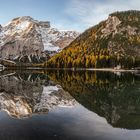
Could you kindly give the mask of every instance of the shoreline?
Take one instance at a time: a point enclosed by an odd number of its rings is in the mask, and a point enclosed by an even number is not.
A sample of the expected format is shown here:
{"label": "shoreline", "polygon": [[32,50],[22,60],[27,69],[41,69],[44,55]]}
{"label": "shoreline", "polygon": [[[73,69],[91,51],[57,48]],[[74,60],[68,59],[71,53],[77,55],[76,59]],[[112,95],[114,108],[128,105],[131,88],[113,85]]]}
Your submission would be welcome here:
{"label": "shoreline", "polygon": [[49,68],[35,67],[25,67],[27,68],[21,67],[8,67],[4,69],[1,69],[0,67],[0,70],[22,70],[20,71],[25,70],[65,70],[80,71],[99,71],[114,72],[140,72],[140,69],[120,69],[106,68]]}
{"label": "shoreline", "polygon": [[140,71],[140,70],[136,70],[126,69],[120,69],[106,68],[99,68],[93,69],[95,68],[90,68],[86,70],[93,71],[91,70],[96,71],[105,71],[118,72],[135,72]]}

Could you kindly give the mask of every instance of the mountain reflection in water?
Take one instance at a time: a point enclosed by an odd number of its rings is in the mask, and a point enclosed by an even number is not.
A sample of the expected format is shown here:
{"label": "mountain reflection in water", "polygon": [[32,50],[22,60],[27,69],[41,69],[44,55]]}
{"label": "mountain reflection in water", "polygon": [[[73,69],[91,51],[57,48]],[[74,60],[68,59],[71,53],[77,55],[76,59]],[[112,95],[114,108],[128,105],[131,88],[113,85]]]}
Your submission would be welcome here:
{"label": "mountain reflection in water", "polygon": [[[74,139],[96,139],[108,140],[112,138],[116,140],[133,139],[139,139],[140,134],[139,130],[131,130],[134,129],[140,129],[140,75],[137,73],[118,73],[106,72],[84,71],[70,71],[58,70],[34,71],[36,70],[28,71],[9,71],[9,70],[0,72],[0,109],[5,111],[12,117],[17,118],[32,117],[36,117],[32,114],[40,114],[37,118],[43,114],[48,114],[48,118],[54,119],[50,122],[53,126],[55,122],[55,127],[46,126],[46,129],[51,129],[51,132],[54,132],[56,128],[60,135],[59,129],[63,128],[63,135],[61,136],[67,135],[67,138],[65,136],[64,138],[60,137],[61,139],[73,139],[72,135],[78,135],[77,137],[75,136]],[[64,119],[59,120],[60,124],[56,126],[58,122],[56,121],[60,116]],[[64,127],[65,128],[69,129],[69,133],[64,131]],[[118,128],[131,129],[127,131]],[[54,112],[53,117],[48,113]],[[50,138],[49,130],[46,134]],[[60,108],[62,107],[66,107],[66,110]],[[127,132],[128,136],[124,137]],[[95,132],[93,134],[93,126]],[[105,122],[104,118],[106,119],[107,123]],[[133,134],[135,137],[131,138]],[[68,121],[68,124],[65,123]],[[109,136],[106,134],[110,134]],[[109,123],[110,125],[106,124]]]}
{"label": "mountain reflection in water", "polygon": [[28,117],[34,114],[46,113],[57,106],[64,106],[71,107],[75,104],[75,100],[66,92],[60,87],[62,86],[57,85],[52,81],[48,77],[47,75],[36,73],[17,73],[13,72],[6,75],[1,75],[0,80],[0,106],[1,110],[5,110],[11,117],[20,118]]}
{"label": "mountain reflection in water", "polygon": [[130,129],[136,129],[140,128],[140,75],[136,73],[135,74],[129,73],[124,73],[98,72],[90,71],[82,72],[84,71],[74,72],[70,71],[60,72],[60,71],[55,73],[50,71],[48,75],[56,82],[62,86],[64,90],[69,92],[78,102],[88,109],[92,111],[105,118],[108,122],[110,124],[115,127],[125,128]]}

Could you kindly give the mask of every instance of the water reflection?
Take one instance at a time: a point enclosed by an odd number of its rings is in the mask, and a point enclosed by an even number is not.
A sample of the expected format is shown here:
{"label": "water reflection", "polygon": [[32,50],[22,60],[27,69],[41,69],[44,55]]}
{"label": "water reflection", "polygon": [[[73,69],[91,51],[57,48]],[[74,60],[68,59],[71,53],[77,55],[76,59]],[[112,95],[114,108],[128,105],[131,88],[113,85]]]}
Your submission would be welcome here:
{"label": "water reflection", "polygon": [[29,116],[35,113],[47,113],[48,111],[53,109],[57,106],[64,106],[71,107],[75,105],[76,101],[89,110],[94,112],[106,119],[108,123],[115,127],[131,129],[140,129],[140,77],[138,73],[118,73],[104,72],[82,71],[52,71],[13,71],[12,72],[8,71],[1,72],[0,81],[0,109],[5,110],[13,117],[21,118]]}
{"label": "water reflection", "polygon": [[11,117],[18,118],[30,117],[34,114],[46,113],[50,110],[54,109],[56,106],[71,107],[76,103],[74,99],[71,97],[69,93],[64,91],[61,87],[53,82],[48,76],[44,74],[40,74],[39,72],[35,73],[21,72],[7,71],[3,71],[5,72],[1,72],[0,81],[0,109],[6,111]]}
{"label": "water reflection", "polygon": [[83,71],[76,72],[66,71],[62,73],[63,72],[57,72],[57,74],[50,71],[49,73],[50,77],[59,84],[74,97],[77,101],[88,109],[92,111],[105,118],[108,122],[110,124],[115,127],[125,128],[130,129],[136,129],[140,128],[140,77],[138,73],[122,73],[100,72],[90,72],[92,71],[82,72]]}

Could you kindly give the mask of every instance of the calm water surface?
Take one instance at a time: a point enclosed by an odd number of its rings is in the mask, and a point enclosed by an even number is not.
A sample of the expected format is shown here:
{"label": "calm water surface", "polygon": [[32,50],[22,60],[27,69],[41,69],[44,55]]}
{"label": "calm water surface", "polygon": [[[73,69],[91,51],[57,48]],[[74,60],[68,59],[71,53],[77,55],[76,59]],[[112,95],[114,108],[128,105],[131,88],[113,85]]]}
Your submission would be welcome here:
{"label": "calm water surface", "polygon": [[44,71],[38,71],[34,70],[30,71],[21,71],[5,70],[7,71],[0,71],[0,140],[94,140],[140,140],[140,73],[119,73],[105,72],[83,71],[58,71],[54,70]]}

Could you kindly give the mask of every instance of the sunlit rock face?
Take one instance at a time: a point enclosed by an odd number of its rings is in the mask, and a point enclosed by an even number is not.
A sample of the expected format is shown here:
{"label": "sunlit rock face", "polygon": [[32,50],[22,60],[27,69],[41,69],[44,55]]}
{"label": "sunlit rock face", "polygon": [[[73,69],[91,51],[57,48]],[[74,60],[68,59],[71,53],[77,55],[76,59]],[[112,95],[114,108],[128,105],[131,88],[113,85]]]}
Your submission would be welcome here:
{"label": "sunlit rock face", "polygon": [[30,63],[38,63],[44,61],[46,61],[51,55],[60,51],[65,47],[71,43],[71,42],[80,34],[74,31],[59,31],[58,29],[52,28],[49,21],[38,21],[28,16],[22,16],[24,17],[19,17],[14,19],[5,26],[1,27],[0,25],[0,58],[4,59],[8,59],[19,62]]}
{"label": "sunlit rock face", "polygon": [[42,78],[38,75],[24,74],[23,75],[17,74],[19,75],[13,74],[13,75],[7,76],[1,76],[0,79],[0,109],[6,111],[11,117],[18,118],[23,118],[32,116],[33,114],[48,113],[50,109],[51,110],[57,107],[72,107],[74,106],[76,102],[69,94],[69,93],[64,91],[61,87],[50,80],[49,80],[47,76]]}
{"label": "sunlit rock face", "polygon": [[106,27],[100,31],[104,34],[105,34],[106,37],[107,35],[112,33],[114,30],[114,33],[117,29],[117,25],[118,27],[121,22],[122,21],[118,20],[120,19],[115,16],[109,16],[108,20],[106,22]]}

